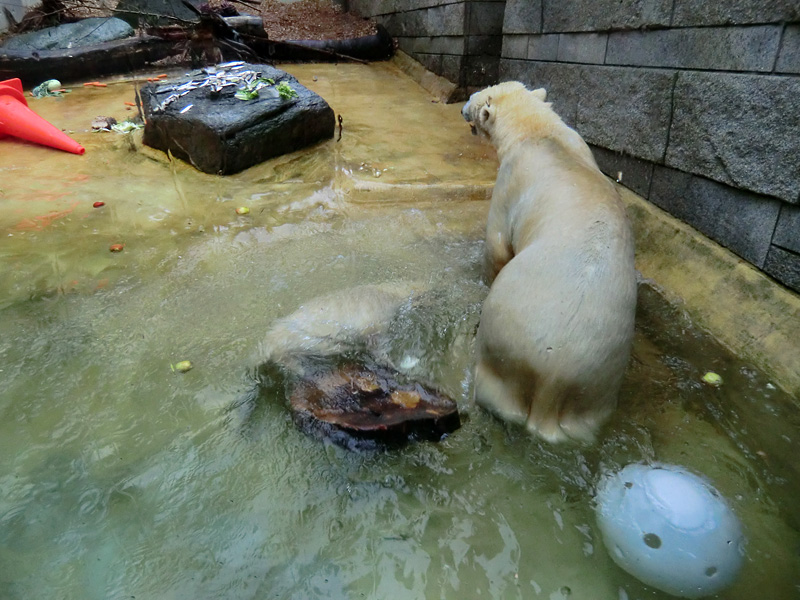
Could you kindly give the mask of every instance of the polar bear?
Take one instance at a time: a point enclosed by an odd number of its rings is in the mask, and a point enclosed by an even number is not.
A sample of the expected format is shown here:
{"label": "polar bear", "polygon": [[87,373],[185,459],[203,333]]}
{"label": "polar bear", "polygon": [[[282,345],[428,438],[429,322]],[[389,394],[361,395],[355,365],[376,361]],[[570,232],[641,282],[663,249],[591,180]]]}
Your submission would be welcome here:
{"label": "polar bear", "polygon": [[416,302],[424,291],[424,286],[416,282],[401,281],[378,284],[367,284],[335,292],[312,299],[301,306],[294,312],[276,321],[268,331],[265,339],[259,346],[259,362],[277,364],[290,373],[301,376],[305,374],[309,362],[363,352],[386,364],[390,364],[385,338],[394,317],[402,306]]}
{"label": "polar bear", "polygon": [[600,172],[588,146],[551,108],[544,89],[529,90],[520,82],[505,82],[472,94],[461,112],[474,131],[496,147],[500,165],[489,209],[485,246],[486,271],[491,287],[482,309],[476,342],[475,401],[508,420],[525,424],[531,432],[553,443],[566,440],[592,441],[601,425],[614,410],[631,349],[637,291],[633,236],[616,187]]}

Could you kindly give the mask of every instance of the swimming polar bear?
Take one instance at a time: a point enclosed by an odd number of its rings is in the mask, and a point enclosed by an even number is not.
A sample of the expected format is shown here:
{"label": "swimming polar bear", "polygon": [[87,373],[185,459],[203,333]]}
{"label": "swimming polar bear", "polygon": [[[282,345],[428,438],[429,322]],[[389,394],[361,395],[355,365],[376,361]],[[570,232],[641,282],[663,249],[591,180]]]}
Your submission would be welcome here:
{"label": "swimming polar bear", "polygon": [[400,281],[377,284],[367,284],[327,294],[306,302],[295,311],[273,323],[259,347],[259,362],[277,364],[293,375],[303,375],[310,361],[332,358],[362,352],[385,364],[390,364],[385,339],[392,320],[402,306],[416,301],[425,290],[423,286],[415,282]]}
{"label": "swimming polar bear", "polygon": [[637,293],[633,237],[621,200],[613,184],[601,173],[585,141],[552,110],[544,89],[529,90],[520,82],[505,82],[473,94],[461,112],[474,131],[496,147],[500,165],[490,205],[486,235],[485,262],[491,290],[483,305],[476,343],[475,401],[508,420],[525,424],[530,431],[549,441],[593,440],[600,426],[614,410],[631,349]]}

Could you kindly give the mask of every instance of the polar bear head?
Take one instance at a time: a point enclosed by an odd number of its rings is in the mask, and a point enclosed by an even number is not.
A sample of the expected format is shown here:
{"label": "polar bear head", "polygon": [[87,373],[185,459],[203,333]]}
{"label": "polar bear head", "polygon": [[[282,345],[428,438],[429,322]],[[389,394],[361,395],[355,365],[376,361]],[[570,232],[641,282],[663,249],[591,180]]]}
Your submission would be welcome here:
{"label": "polar bear head", "polygon": [[544,137],[551,134],[554,125],[563,123],[552,109],[551,104],[546,102],[546,92],[543,88],[528,90],[522,82],[510,81],[495,85],[473,94],[462,109],[462,115],[470,125],[473,133],[487,139],[500,150],[522,139],[533,136]]}

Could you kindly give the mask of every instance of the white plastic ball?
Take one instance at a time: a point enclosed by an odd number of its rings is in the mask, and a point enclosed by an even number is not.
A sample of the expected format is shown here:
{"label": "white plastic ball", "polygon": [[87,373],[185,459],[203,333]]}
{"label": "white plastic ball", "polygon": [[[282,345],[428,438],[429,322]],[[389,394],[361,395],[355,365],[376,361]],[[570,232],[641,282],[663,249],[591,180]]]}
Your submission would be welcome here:
{"label": "white plastic ball", "polygon": [[705,480],[678,466],[631,464],[617,473],[606,476],[599,485],[596,497],[597,521],[607,548],[613,560],[622,568],[646,584],[678,597],[697,598],[715,594],[733,583],[741,568],[744,556],[744,539],[740,523],[719,493]]}

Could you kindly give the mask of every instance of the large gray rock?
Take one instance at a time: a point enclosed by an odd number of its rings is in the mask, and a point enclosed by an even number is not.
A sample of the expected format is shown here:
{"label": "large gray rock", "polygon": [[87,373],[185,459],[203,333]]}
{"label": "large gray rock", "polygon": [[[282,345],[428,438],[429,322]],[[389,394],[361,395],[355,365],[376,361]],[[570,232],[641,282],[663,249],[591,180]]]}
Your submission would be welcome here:
{"label": "large gray rock", "polygon": [[797,158],[800,154],[800,82],[797,78],[719,73],[681,72],[675,87],[673,117],[666,160],[668,166],[705,176],[733,186],[777,197],[792,203],[798,203],[800,180]]}
{"label": "large gray rock", "polygon": [[[276,156],[294,151],[333,136],[335,123],[333,111],[324,99],[301,85],[291,75],[267,65],[243,64],[239,70],[218,68],[217,72],[232,73],[246,71],[258,71],[264,79],[273,79],[276,84],[260,90],[258,99],[242,100],[235,98],[236,86],[225,87],[215,94],[210,85],[196,88],[164,106],[169,97],[184,92],[173,88],[191,82],[198,85],[208,79],[204,72],[198,71],[178,79],[146,86],[142,91],[142,100],[146,118],[143,143],[188,161],[204,173],[232,174]],[[289,99],[280,98],[276,86],[286,82],[299,96]]]}
{"label": "large gray rock", "polygon": [[89,46],[126,38],[134,34],[133,28],[123,20],[115,18],[88,18],[80,21],[43,29],[11,37],[2,46],[2,50],[14,52],[25,51],[64,50]]}

